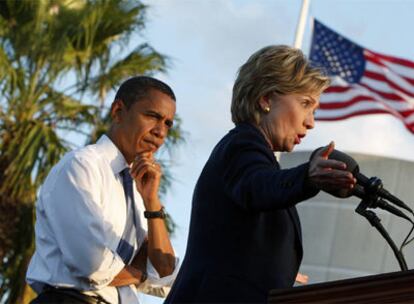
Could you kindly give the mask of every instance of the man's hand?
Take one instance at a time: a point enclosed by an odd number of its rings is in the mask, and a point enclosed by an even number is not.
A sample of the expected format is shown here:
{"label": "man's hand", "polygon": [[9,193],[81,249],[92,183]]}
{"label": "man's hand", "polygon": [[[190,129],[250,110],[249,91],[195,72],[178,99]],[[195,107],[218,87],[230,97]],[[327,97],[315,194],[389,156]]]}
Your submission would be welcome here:
{"label": "man's hand", "polygon": [[[138,256],[134,259],[133,264],[138,267],[143,263],[143,258],[147,255],[155,269],[161,277],[169,275],[175,270],[175,255],[171,245],[165,224],[163,218],[148,219],[148,231],[147,254],[144,254],[142,257]],[[151,152],[145,152],[137,155],[132,165],[130,172],[136,183],[137,190],[141,195],[143,199],[146,211],[159,211],[162,206],[158,195],[158,191],[162,174],[160,165],[156,163]]]}
{"label": "man's hand", "polygon": [[133,284],[138,286],[140,284],[145,281],[146,277],[145,272],[134,267],[129,265],[126,265],[115,277],[110,283],[109,286],[114,286],[116,287],[121,286],[125,286]]}
{"label": "man's hand", "polygon": [[350,172],[346,170],[346,164],[342,162],[328,158],[334,149],[334,142],[330,142],[332,143],[316,152],[310,162],[308,176],[308,183],[313,187],[329,192],[334,192],[340,190],[351,190],[356,183],[356,180]]}
{"label": "man's hand", "polygon": [[160,164],[155,161],[151,152],[145,152],[137,155],[132,165],[130,172],[132,177],[135,179],[137,190],[141,195],[143,199],[145,207],[147,211],[157,211],[161,209],[161,205],[159,201],[158,195],[158,191],[162,174],[161,168]]}

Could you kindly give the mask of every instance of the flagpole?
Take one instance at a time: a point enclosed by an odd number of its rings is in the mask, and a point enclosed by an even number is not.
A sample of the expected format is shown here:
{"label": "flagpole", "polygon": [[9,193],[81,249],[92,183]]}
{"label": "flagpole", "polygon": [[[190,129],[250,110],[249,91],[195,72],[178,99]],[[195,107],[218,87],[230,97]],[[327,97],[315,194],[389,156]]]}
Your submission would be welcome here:
{"label": "flagpole", "polygon": [[[308,15],[309,7],[310,0],[302,0],[302,5],[300,15],[297,26],[295,39],[294,43],[294,47],[300,49],[302,46],[303,39],[307,16]],[[276,159],[280,162],[281,153],[279,152],[275,152]]]}
{"label": "flagpole", "polygon": [[302,48],[304,32],[306,24],[307,14],[308,16],[310,0],[302,0],[302,5],[300,15],[297,26],[295,39],[294,43],[294,47],[297,48]]}

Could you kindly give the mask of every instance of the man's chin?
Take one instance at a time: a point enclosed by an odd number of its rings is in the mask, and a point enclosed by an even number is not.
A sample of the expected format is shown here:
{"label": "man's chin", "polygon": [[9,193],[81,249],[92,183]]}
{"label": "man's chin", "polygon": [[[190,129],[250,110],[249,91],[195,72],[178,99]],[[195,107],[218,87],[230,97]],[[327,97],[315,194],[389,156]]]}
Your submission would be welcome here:
{"label": "man's chin", "polygon": [[160,148],[154,144],[150,143],[147,143],[144,149],[145,149],[145,152],[149,152],[154,153]]}
{"label": "man's chin", "polygon": [[159,149],[159,147],[152,147],[150,150],[151,153],[156,153]]}
{"label": "man's chin", "polygon": [[138,147],[140,148],[137,148],[137,153],[154,153],[160,148],[154,144],[146,142],[145,142]]}

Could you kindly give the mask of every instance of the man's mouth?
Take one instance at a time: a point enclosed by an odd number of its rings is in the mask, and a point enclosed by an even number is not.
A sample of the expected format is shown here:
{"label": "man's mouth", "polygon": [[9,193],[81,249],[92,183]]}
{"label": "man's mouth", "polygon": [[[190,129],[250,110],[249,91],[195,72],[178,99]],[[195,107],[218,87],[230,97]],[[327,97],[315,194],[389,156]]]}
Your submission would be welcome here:
{"label": "man's mouth", "polygon": [[154,149],[154,151],[158,149],[160,146],[161,145],[157,143],[152,141],[147,140],[143,141],[148,145],[152,146]]}

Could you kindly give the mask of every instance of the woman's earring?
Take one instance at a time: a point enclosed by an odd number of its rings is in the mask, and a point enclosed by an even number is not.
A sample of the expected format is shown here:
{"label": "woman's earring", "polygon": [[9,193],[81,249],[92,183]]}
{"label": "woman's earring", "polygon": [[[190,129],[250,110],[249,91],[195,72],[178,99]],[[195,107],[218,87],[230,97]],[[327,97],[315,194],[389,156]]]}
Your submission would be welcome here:
{"label": "woman's earring", "polygon": [[263,110],[265,113],[269,113],[270,112],[270,108],[271,107],[267,106],[263,108]]}

